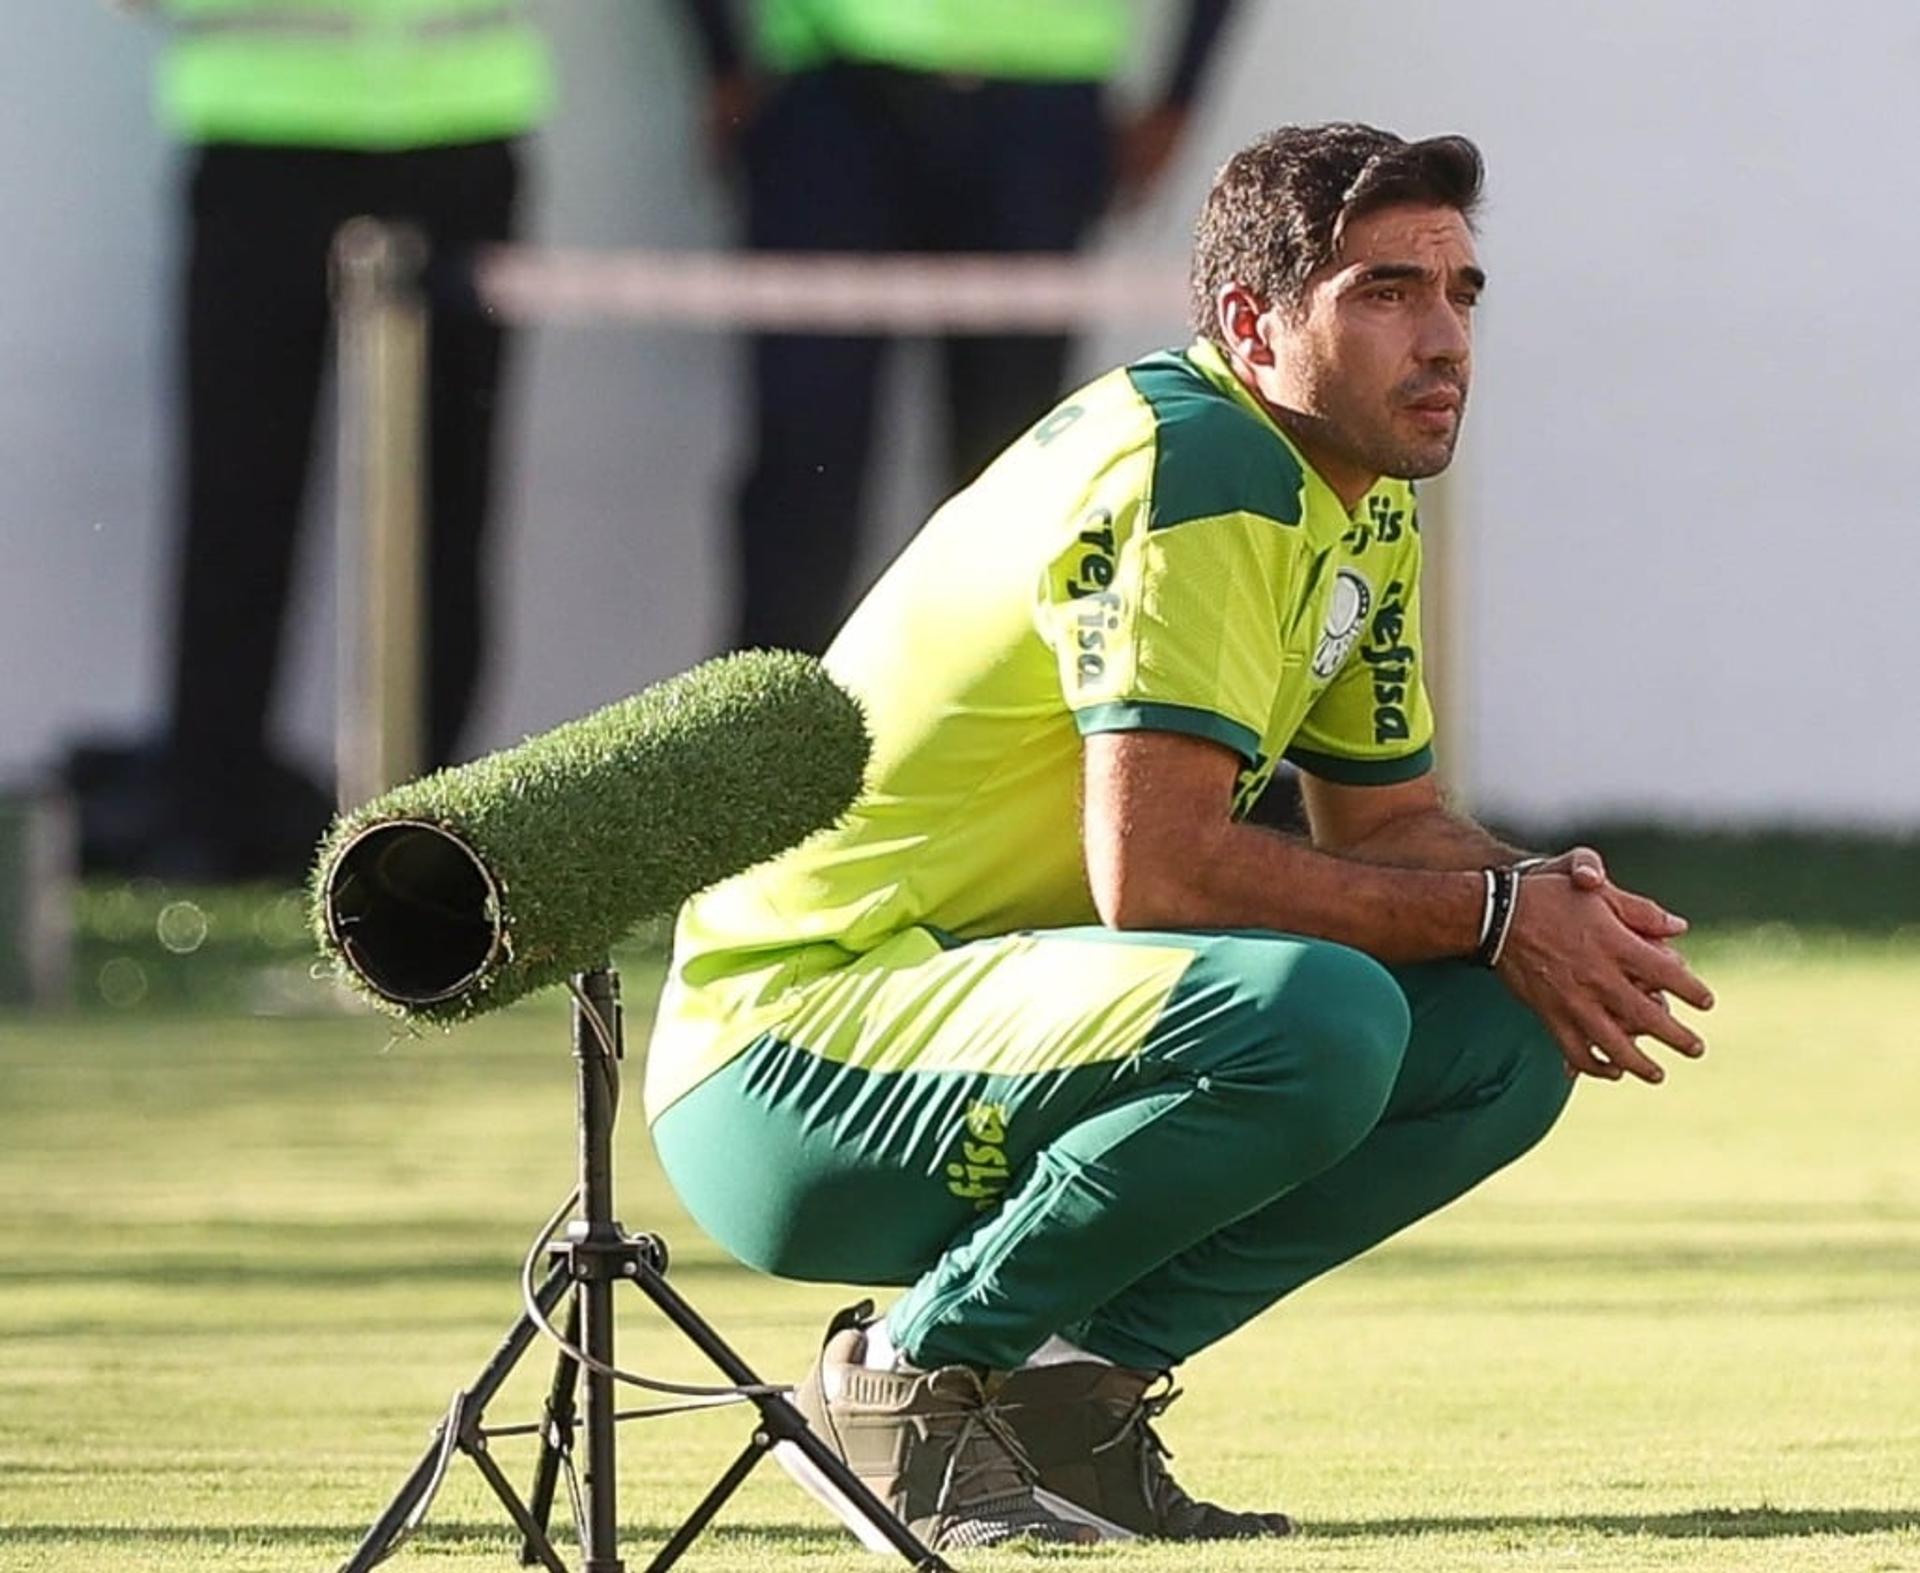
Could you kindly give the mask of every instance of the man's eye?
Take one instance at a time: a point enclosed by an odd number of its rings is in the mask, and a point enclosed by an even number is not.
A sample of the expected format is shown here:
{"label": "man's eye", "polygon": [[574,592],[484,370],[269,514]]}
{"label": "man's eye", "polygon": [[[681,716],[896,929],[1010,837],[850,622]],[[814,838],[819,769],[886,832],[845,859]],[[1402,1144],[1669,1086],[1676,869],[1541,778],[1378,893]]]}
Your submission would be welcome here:
{"label": "man's eye", "polygon": [[1376,289],[1374,293],[1374,298],[1385,303],[1399,303],[1405,299],[1405,292],[1402,288],[1395,286],[1384,286]]}
{"label": "man's eye", "polygon": [[1477,307],[1480,301],[1480,297],[1477,292],[1458,292],[1453,297],[1455,304],[1467,310],[1471,310]]}

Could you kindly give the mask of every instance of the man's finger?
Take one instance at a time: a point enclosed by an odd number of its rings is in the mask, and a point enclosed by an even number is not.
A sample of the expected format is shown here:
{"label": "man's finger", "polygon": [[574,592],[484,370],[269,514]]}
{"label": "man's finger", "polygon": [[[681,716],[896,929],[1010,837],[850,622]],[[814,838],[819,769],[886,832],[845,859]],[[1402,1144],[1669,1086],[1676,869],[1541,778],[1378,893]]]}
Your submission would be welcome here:
{"label": "man's finger", "polygon": [[1599,853],[1590,847],[1579,846],[1551,857],[1526,859],[1518,866],[1523,875],[1556,874],[1566,876],[1577,890],[1589,891],[1604,888],[1607,877],[1604,862]]}
{"label": "man's finger", "polygon": [[1637,1046],[1626,1029],[1610,1017],[1606,1017],[1593,1024],[1592,1030],[1595,1046],[1616,1069],[1616,1076],[1623,1071],[1656,1086],[1665,1079],[1665,1070]]}
{"label": "man's finger", "polygon": [[1571,880],[1577,889],[1588,891],[1601,889],[1607,884],[1607,871],[1601,854],[1591,847],[1577,846],[1564,855]]}
{"label": "man's finger", "polygon": [[1676,937],[1688,930],[1687,920],[1669,911],[1656,902],[1615,885],[1608,890],[1608,902],[1620,920],[1643,936],[1660,939]]}
{"label": "man's finger", "polygon": [[1606,1078],[1606,1066],[1593,1053],[1588,1037],[1571,1022],[1542,1016],[1546,1025],[1559,1046],[1570,1078],[1584,1074]]}
{"label": "man's finger", "polygon": [[1714,997],[1710,988],[1693,973],[1679,953],[1667,945],[1649,942],[1643,939],[1636,943],[1626,963],[1630,975],[1644,987],[1675,996],[1703,1012],[1713,1007]]}
{"label": "man's finger", "polygon": [[[1589,1007],[1575,1014],[1568,1024],[1571,1039],[1577,1044],[1577,1053],[1570,1056],[1582,1072],[1602,1080],[1615,1081],[1621,1079],[1623,1071],[1608,1052],[1603,1033],[1612,1024],[1603,1011]],[[1562,1048],[1566,1050],[1569,1038],[1562,1037]]]}
{"label": "man's finger", "polygon": [[1640,995],[1637,1003],[1630,1008],[1633,1014],[1622,1016],[1623,1023],[1637,1035],[1653,1037],[1686,1057],[1696,1059],[1705,1054],[1706,1046],[1701,1037],[1674,1017],[1666,1005],[1664,997],[1656,993]]}

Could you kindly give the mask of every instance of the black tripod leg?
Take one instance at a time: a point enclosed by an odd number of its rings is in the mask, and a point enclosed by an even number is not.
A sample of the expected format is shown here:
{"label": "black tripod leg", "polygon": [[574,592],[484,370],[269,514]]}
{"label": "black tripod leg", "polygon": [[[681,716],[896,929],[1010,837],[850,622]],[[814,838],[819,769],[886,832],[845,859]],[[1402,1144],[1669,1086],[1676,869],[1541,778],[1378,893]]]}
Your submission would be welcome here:
{"label": "black tripod leg", "polygon": [[[545,1407],[542,1441],[528,1504],[532,1518],[544,1533],[550,1523],[552,1505],[563,1455],[571,1453],[573,1443],[572,1432],[577,1415],[578,1362],[564,1351],[556,1359],[554,1374]],[[579,1346],[581,1309],[578,1295],[571,1301],[564,1332],[567,1345]],[[523,1566],[532,1566],[540,1560],[531,1536],[521,1546],[520,1561]]]}
{"label": "black tripod leg", "polygon": [[664,1573],[690,1546],[724,1504],[744,1481],[772,1445],[771,1438],[764,1432],[756,1432],[753,1439],[650,1562],[645,1573]]}
{"label": "black tripod leg", "polygon": [[442,1449],[437,1431],[435,1439],[386,1509],[370,1528],[352,1556],[340,1566],[339,1573],[366,1573],[384,1559],[399,1538],[435,1474]]}
{"label": "black tripod leg", "polygon": [[582,1573],[624,1573],[624,1564],[618,1554],[618,1525],[616,1500],[614,1379],[605,1372],[614,1365],[613,1280],[589,1279],[579,1284],[578,1298],[583,1307],[581,1348],[589,1360],[603,1367],[597,1371],[590,1363],[583,1372],[581,1385],[584,1390],[582,1425],[585,1443],[583,1552]]}
{"label": "black tripod leg", "polygon": [[[444,1421],[418,1463],[349,1559],[341,1565],[340,1573],[367,1573],[389,1554],[423,1507],[439,1477],[444,1443]],[[521,1315],[474,1382],[465,1391],[464,1411],[476,1421],[537,1335],[538,1329],[530,1315]],[[534,1294],[542,1315],[550,1316],[571,1285],[570,1273],[563,1264],[553,1269]]]}
{"label": "black tripod leg", "polygon": [[524,1537],[522,1558],[530,1565],[542,1565],[552,1573],[569,1573],[542,1526],[538,1525],[483,1444],[471,1450],[469,1455]]}
{"label": "black tripod leg", "polygon": [[[875,1531],[915,1568],[932,1572],[948,1568],[847,1466],[842,1458],[813,1432],[799,1411],[783,1396],[762,1394],[754,1397],[768,1441],[755,1447],[786,1441],[793,1443]],[[651,1264],[642,1261],[634,1281],[676,1327],[735,1385],[757,1388],[766,1384]]]}

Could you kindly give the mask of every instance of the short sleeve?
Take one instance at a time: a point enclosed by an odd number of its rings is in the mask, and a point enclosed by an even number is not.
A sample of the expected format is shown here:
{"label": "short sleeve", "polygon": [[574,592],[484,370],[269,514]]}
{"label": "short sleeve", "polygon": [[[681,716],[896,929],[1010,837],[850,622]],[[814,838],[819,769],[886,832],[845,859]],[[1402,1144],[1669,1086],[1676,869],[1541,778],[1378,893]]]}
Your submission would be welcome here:
{"label": "short sleeve", "polygon": [[1167,730],[1201,736],[1226,746],[1250,762],[1257,759],[1283,665],[1281,608],[1298,532],[1257,514],[1239,512],[1184,521],[1174,528],[1150,529],[1144,503],[1137,497],[1089,511],[1070,545],[1050,562],[1039,593],[1038,623],[1052,651],[1066,704],[1082,735],[1121,730]]}
{"label": "short sleeve", "polygon": [[1433,713],[1425,683],[1421,623],[1419,535],[1408,531],[1409,546],[1391,561],[1384,584],[1374,588],[1365,632],[1335,677],[1317,700],[1287,748],[1285,757],[1300,769],[1327,780],[1355,785],[1384,785],[1421,776],[1432,768]]}

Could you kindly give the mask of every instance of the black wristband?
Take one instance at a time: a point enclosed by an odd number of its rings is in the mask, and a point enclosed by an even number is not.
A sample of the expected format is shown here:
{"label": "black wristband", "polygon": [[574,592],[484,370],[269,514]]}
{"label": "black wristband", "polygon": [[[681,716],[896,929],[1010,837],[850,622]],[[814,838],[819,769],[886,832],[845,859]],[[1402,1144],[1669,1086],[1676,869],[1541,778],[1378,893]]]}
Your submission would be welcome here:
{"label": "black wristband", "polygon": [[1513,867],[1491,867],[1482,871],[1486,881],[1486,894],[1478,943],[1471,957],[1472,963],[1489,969],[1496,966],[1503,953],[1517,903],[1520,873]]}

